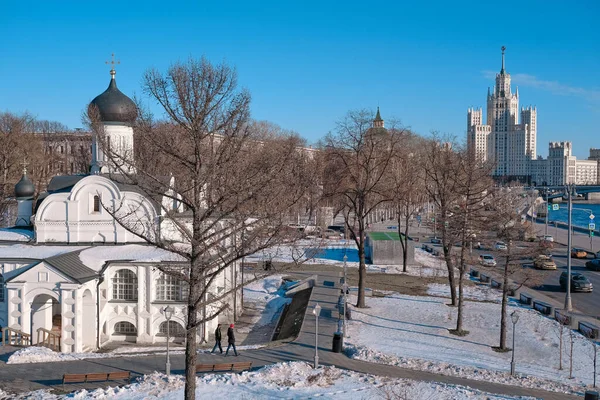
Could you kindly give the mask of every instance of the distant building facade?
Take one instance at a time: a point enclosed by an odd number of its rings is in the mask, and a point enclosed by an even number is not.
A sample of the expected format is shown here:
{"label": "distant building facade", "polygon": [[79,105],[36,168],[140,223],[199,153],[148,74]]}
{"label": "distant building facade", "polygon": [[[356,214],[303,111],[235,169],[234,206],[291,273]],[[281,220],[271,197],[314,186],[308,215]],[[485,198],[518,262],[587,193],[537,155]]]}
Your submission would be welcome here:
{"label": "distant building facade", "polygon": [[530,162],[531,183],[538,186],[545,185],[562,185],[574,183],[578,185],[595,185],[599,184],[600,170],[600,155],[597,149],[590,149],[590,157],[586,160],[578,160],[573,154],[572,142],[567,141],[561,142],[550,142],[549,147],[548,158],[544,160],[541,156]]}

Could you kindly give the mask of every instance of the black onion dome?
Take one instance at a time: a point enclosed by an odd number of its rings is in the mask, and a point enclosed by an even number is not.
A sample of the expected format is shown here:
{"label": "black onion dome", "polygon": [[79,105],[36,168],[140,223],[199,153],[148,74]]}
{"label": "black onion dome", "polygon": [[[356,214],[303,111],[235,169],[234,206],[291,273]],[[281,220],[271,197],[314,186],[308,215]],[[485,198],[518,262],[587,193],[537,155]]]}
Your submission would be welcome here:
{"label": "black onion dome", "polygon": [[[104,92],[92,100],[88,108],[97,107],[101,121],[106,122],[112,122],[131,123],[137,118],[137,109],[135,103],[118,89],[116,83],[114,69],[111,72],[112,77],[108,87]],[[92,111],[90,114],[93,115]]]}
{"label": "black onion dome", "polygon": [[21,179],[15,186],[15,197],[18,199],[27,199],[32,198],[35,192],[35,188],[33,182],[29,179],[25,173],[24,173]]}

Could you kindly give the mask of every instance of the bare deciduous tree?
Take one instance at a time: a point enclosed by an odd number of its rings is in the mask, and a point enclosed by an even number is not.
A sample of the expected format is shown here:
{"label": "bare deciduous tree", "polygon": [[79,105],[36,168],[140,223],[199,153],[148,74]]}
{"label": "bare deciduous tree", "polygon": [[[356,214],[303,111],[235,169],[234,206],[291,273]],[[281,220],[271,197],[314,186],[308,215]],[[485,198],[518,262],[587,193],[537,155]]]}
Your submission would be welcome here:
{"label": "bare deciduous tree", "polygon": [[403,258],[402,262],[403,272],[407,272],[408,240],[409,236],[410,222],[426,201],[427,196],[424,187],[424,170],[421,163],[421,148],[423,141],[421,138],[407,131],[401,147],[395,153],[390,177],[391,185],[390,191],[392,195],[392,206],[395,208],[398,226],[398,233],[403,252]]}
{"label": "bare deciduous tree", "polygon": [[453,186],[457,192],[458,207],[454,207],[455,222],[461,244],[460,251],[456,265],[458,273],[458,307],[456,328],[450,332],[461,336],[468,333],[463,327],[464,298],[463,293],[463,285],[464,277],[467,271],[468,261],[471,261],[467,249],[472,241],[475,232],[485,228],[483,220],[486,202],[493,186],[491,175],[494,166],[490,163],[481,163],[474,154],[465,149],[460,149],[458,153],[459,159],[457,160],[454,178],[456,182]]}
{"label": "bare deciduous tree", "polygon": [[379,206],[389,200],[389,176],[394,153],[397,149],[405,131],[392,127],[388,129],[372,127],[373,113],[367,110],[349,111],[337,125],[336,132],[327,134],[322,147],[322,155],[325,159],[324,164],[324,193],[326,197],[334,198],[344,216],[346,226],[352,235],[358,248],[359,262],[359,277],[357,307],[365,307],[366,268],[365,255],[365,245],[367,225],[367,216]]}
{"label": "bare deciduous tree", "polygon": [[[148,197],[162,196],[177,206],[170,210],[163,205],[162,235],[131,217],[136,214],[125,207],[105,205],[121,225],[152,244],[180,255],[190,264],[188,271],[157,265],[158,270],[188,283],[186,335],[186,375],[185,400],[195,398],[197,330],[203,323],[215,318],[229,306],[225,300],[240,288],[236,280],[231,289],[216,293],[215,287],[218,277],[245,257],[290,239],[290,232],[285,229],[285,213],[306,199],[306,193],[316,180],[309,155],[303,150],[304,144],[297,136],[278,129],[260,129],[250,122],[250,94],[238,88],[236,71],[225,64],[215,65],[204,59],[173,64],[165,74],[153,69],[147,71],[143,79],[143,91],[154,101],[160,105],[167,119],[157,122],[147,113],[142,114],[135,127],[135,143],[139,148],[137,162],[131,154],[125,155],[108,146],[108,140],[97,114],[90,110],[90,125],[118,173],[111,177],[138,187]],[[178,217],[180,207],[185,209],[185,218]],[[163,235],[168,229],[169,237]]]}
{"label": "bare deciduous tree", "polygon": [[456,177],[459,158],[453,147],[453,141],[435,135],[424,144],[423,165],[426,180],[425,188],[428,195],[435,205],[437,213],[434,217],[434,223],[441,235],[441,241],[444,258],[447,268],[451,299],[451,305],[455,307],[458,303],[456,290],[455,263],[452,252],[453,247],[460,234],[460,229],[456,230],[454,221],[455,217],[454,210],[458,203],[459,197]]}

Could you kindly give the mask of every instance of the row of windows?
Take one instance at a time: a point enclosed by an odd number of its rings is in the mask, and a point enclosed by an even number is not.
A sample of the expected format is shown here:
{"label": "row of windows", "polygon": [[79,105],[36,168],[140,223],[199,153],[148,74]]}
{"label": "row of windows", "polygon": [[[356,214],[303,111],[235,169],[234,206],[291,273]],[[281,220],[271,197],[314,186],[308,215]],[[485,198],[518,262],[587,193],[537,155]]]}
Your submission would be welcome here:
{"label": "row of windows", "polygon": [[[61,154],[65,154],[65,146],[60,145],[56,148],[57,152]],[[52,145],[47,147],[47,151],[48,155],[53,153],[53,149]],[[84,154],[84,146],[79,145],[79,152],[80,154]],[[75,147],[71,145],[70,150],[70,154],[75,154]],[[90,145],[90,149],[89,153],[91,153],[92,149]]]}
{"label": "row of windows", "polygon": [[[189,289],[188,284],[170,275],[161,274],[157,281],[156,290],[156,301],[173,301],[182,302],[187,300]],[[138,297],[138,285],[137,276],[133,271],[126,269],[120,269],[115,274],[112,280],[113,285],[112,300],[136,301]]]}
{"label": "row of windows", "polygon": [[[167,336],[167,331],[171,337],[181,337],[185,336],[186,330],[182,325],[175,321],[165,321],[159,325],[159,334]],[[122,321],[115,324],[114,329],[114,334],[123,335],[137,335],[137,330],[135,326],[131,323],[126,321]]]}

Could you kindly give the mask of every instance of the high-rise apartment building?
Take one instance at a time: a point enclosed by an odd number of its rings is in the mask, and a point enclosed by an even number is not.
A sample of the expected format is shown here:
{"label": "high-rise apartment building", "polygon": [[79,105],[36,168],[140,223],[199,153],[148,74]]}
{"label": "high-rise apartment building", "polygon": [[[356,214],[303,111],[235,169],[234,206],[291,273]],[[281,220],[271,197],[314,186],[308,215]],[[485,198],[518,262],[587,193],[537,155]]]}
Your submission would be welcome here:
{"label": "high-rise apartment building", "polygon": [[505,47],[502,47],[502,66],[500,72],[496,74],[495,85],[492,91],[488,87],[486,121],[483,125],[482,109],[469,109],[467,115],[467,141],[469,149],[474,152],[483,161],[490,161],[496,164],[494,175],[500,177],[508,177],[523,180],[527,180],[530,174],[530,161],[536,159],[537,111],[535,107],[528,107],[519,109],[519,96],[518,87],[513,94],[511,86],[511,76],[505,69]]}

